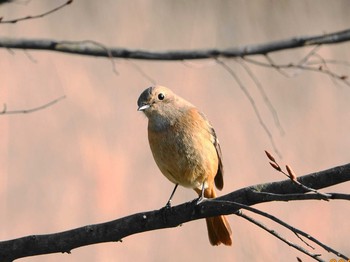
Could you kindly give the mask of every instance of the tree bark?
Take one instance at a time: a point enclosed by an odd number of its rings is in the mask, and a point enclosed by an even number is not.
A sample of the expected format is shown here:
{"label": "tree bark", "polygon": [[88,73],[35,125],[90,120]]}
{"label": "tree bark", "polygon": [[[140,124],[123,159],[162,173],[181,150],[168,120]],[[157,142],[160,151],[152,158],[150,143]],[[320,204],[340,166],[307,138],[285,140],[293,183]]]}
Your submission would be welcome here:
{"label": "tree bark", "polygon": [[[248,206],[273,201],[288,201],[312,199],[320,200],[341,199],[350,200],[350,195],[330,193],[328,198],[321,194],[307,193],[305,189],[297,185],[292,180],[288,179],[282,181],[260,184],[240,189],[218,198],[204,201],[198,205],[193,201],[169,208],[163,208],[159,210],[138,213],[108,222],[104,223],[86,226],[62,232],[43,235],[33,235],[11,240],[0,242],[0,261],[12,261],[19,258],[44,254],[57,253],[69,253],[73,249],[84,246],[103,242],[122,241],[123,238],[138,233],[159,229],[175,227],[183,223],[211,216],[232,214],[236,212],[240,209],[242,204]],[[299,177],[297,180],[304,185],[314,189],[320,189],[342,183],[350,180],[350,163],[341,166]]]}

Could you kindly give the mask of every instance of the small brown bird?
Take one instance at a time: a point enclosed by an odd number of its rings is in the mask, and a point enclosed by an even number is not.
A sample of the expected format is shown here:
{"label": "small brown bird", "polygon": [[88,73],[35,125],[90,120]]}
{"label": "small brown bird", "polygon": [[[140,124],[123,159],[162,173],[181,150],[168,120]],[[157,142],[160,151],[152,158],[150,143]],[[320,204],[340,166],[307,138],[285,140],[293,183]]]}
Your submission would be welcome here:
{"label": "small brown bird", "polygon": [[[200,198],[215,198],[216,194],[214,188],[214,184],[220,191],[223,187],[223,173],[222,156],[220,146],[214,130],[204,114],[199,111],[196,107],[184,99],[173,93],[170,89],[160,86],[153,86],[143,91],[137,102],[139,111],[143,111],[148,119],[148,137],[151,150],[156,163],[161,171],[175,186],[167,205],[170,205],[171,198],[175,192],[178,185],[194,189],[198,194]],[[216,217],[206,218],[209,240],[212,245],[218,245],[222,243],[225,245],[232,245],[231,230],[228,222],[225,216],[218,216]]]}

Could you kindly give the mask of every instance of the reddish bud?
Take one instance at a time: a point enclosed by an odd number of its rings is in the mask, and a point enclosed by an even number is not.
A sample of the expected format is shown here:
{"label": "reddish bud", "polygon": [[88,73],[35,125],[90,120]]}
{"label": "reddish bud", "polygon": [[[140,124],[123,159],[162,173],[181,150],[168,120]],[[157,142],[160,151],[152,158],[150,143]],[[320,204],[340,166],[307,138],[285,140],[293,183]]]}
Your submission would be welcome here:
{"label": "reddish bud", "polygon": [[276,163],[276,161],[274,157],[273,158],[272,154],[265,150],[265,152],[266,156],[270,159],[268,160],[272,160],[271,161]]}
{"label": "reddish bud", "polygon": [[291,180],[296,181],[296,177],[297,178],[294,172],[290,166],[288,165],[286,165],[286,168],[288,173]]}
{"label": "reddish bud", "polygon": [[275,169],[280,172],[281,170],[281,168],[277,163],[273,162],[269,162],[271,166]]}

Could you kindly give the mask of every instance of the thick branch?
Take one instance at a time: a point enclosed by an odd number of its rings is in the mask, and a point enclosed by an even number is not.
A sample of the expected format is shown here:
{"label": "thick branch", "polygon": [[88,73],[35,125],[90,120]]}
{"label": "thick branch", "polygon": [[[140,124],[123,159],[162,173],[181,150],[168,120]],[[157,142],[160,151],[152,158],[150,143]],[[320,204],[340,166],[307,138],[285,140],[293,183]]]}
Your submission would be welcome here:
{"label": "thick branch", "polygon": [[[34,235],[6,241],[0,242],[0,261],[12,261],[18,258],[36,255],[63,252],[69,253],[72,249],[92,244],[115,241],[121,241],[121,239],[134,234],[158,229],[175,227],[183,223],[190,221],[222,214],[233,214],[241,208],[232,204],[234,202],[248,206],[276,200],[270,197],[266,197],[274,194],[283,195],[291,195],[290,199],[286,198],[282,201],[295,200],[301,200],[292,196],[296,194],[305,193],[304,189],[295,185],[290,179],[282,181],[256,185],[240,189],[231,193],[216,199],[215,201],[204,201],[200,204],[196,206],[196,201],[185,203],[171,208],[139,213],[135,214],[105,223],[91,225],[63,232],[44,235]],[[350,163],[345,165],[299,177],[298,181],[309,187],[319,189],[345,182],[350,180]],[[315,196],[315,199],[320,199],[320,195],[314,194],[306,194]],[[339,199],[341,195],[337,195],[336,199]],[[347,195],[344,199],[348,199]]]}
{"label": "thick branch", "polygon": [[68,53],[92,56],[112,57],[133,59],[156,60],[178,60],[201,59],[224,57],[242,57],[250,55],[266,54],[282,50],[296,48],[306,46],[312,46],[326,44],[333,44],[348,41],[350,40],[350,29],[327,34],[299,37],[295,37],[283,40],[261,44],[244,46],[235,48],[223,49],[190,50],[158,51],[135,50],[120,48],[110,48],[102,46],[91,41],[59,41],[39,39],[22,39],[0,38],[0,48],[41,50],[45,50]]}

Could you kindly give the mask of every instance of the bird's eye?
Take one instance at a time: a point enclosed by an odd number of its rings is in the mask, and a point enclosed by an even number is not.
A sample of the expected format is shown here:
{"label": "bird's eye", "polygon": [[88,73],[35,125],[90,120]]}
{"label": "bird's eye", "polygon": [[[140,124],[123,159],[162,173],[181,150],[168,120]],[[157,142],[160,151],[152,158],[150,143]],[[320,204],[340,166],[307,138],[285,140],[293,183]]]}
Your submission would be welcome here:
{"label": "bird's eye", "polygon": [[163,93],[159,93],[158,95],[158,99],[161,100],[163,100],[165,97]]}

